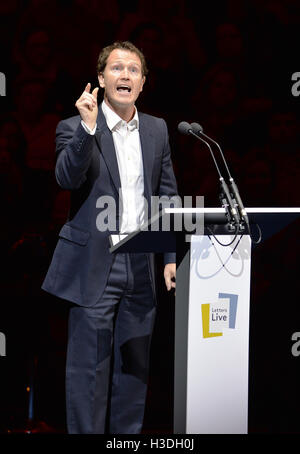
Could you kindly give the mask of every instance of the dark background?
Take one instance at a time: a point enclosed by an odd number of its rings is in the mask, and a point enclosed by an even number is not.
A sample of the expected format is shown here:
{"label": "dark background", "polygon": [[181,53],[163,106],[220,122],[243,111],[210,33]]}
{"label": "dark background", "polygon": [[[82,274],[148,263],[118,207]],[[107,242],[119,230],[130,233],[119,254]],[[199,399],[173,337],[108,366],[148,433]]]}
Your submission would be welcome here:
{"label": "dark background", "polygon": [[[77,114],[74,104],[88,82],[97,85],[96,62],[100,49],[117,39],[129,39],[145,52],[150,72],[137,106],[139,110],[163,117],[168,124],[175,171],[181,195],[205,195],[205,206],[219,206],[217,176],[209,152],[192,138],[178,135],[177,124],[182,120],[200,122],[208,134],[220,142],[239,187],[245,206],[299,206],[299,98],[292,94],[292,74],[300,70],[298,56],[299,48],[300,4],[297,0],[263,0],[203,2],[173,0],[99,1],[12,0],[0,3],[1,70],[6,76],[6,96],[0,97],[1,119],[0,126],[1,272],[0,332],[5,333],[7,345],[6,356],[0,358],[0,432],[24,430],[29,415],[36,431],[65,433],[64,371],[68,305],[39,290],[57,240],[57,233],[67,218],[69,194],[59,189],[54,177],[54,148],[55,129],[59,120]],[[291,355],[292,334],[300,330],[299,285],[299,223],[294,222],[254,249],[252,265],[249,403],[249,433],[300,433],[300,358]],[[159,292],[160,298],[157,321],[153,338],[152,359],[144,432],[172,433],[174,318],[174,297],[166,293],[162,279],[163,264],[158,257]],[[29,411],[29,396],[33,397],[33,412]]]}

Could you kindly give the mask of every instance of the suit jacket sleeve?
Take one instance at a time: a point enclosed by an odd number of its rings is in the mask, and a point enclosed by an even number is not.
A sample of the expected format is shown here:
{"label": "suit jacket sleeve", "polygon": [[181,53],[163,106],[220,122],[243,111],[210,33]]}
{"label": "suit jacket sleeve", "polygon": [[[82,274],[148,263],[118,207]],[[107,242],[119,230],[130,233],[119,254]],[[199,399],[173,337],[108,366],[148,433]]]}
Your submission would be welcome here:
{"label": "suit jacket sleeve", "polygon": [[[177,196],[178,194],[177,185],[172,163],[167,126],[163,119],[165,134],[164,149],[162,159],[161,174],[159,190],[159,196],[167,195],[169,197]],[[164,253],[164,263],[176,263],[176,253]],[[176,199],[174,197],[174,202]]]}
{"label": "suit jacket sleeve", "polygon": [[57,156],[55,172],[57,183],[64,189],[78,189],[86,179],[86,174],[90,164],[92,156],[92,143],[95,139],[93,135],[88,134],[84,129],[80,121],[80,116],[59,122],[56,131],[56,152]]}

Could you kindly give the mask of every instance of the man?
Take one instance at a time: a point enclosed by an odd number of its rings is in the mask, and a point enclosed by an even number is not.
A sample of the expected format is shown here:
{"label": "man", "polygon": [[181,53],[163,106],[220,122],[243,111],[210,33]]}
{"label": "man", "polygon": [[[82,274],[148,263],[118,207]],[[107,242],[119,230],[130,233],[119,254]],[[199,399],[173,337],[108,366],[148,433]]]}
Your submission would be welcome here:
{"label": "man", "polygon": [[[135,103],[144,85],[147,69],[143,54],[130,42],[118,42],[103,49],[98,58],[98,78],[100,87],[104,89],[104,99],[98,110],[97,101],[98,87],[92,91],[89,82],[75,104],[80,115],[60,122],[57,128],[57,148],[56,177],[60,187],[71,190],[71,206],[68,220],[61,230],[52,261],[43,285],[45,290],[75,304],[70,308],[66,379],[67,421],[69,433],[141,433],[146,395],[150,343],[155,313],[154,267],[152,254],[110,254],[109,249],[109,239],[110,231],[97,229],[96,219],[99,214],[99,197],[110,196],[121,210],[121,216],[116,219],[118,233],[129,233],[137,229],[147,217],[144,201],[144,196],[150,206],[152,195],[172,196],[178,193],[171,162],[167,128],[163,120],[136,111]],[[174,286],[175,271],[174,254],[165,254],[164,278],[169,291]]]}

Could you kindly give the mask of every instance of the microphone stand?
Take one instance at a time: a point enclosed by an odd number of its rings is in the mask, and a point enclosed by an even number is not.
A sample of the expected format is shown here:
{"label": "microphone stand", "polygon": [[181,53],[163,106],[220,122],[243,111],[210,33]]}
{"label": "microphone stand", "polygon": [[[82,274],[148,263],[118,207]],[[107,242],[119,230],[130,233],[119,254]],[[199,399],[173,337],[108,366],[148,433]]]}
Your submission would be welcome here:
{"label": "microphone stand", "polygon": [[202,142],[208,147],[218,174],[219,178],[220,186],[221,190],[219,195],[219,199],[223,208],[225,209],[225,212],[228,223],[228,229],[233,232],[233,231],[238,232],[240,224],[240,216],[238,211],[236,208],[236,202],[232,198],[230,192],[226,183],[221,173],[210,144],[205,140],[193,131],[192,127],[193,126],[186,122],[181,122],[178,126],[178,130],[182,133],[188,135],[192,135]]}
{"label": "microphone stand", "polygon": [[248,231],[250,234],[250,225],[247,213],[245,209],[236,184],[229,170],[228,165],[225,158],[221,148],[219,144],[214,140],[203,132],[202,126],[197,123],[192,123],[191,125],[197,136],[200,137],[200,134],[210,141],[216,145],[221,155],[227,173],[229,178],[229,182],[232,195],[232,199],[236,208],[239,213],[240,217],[240,223],[239,227],[241,231],[245,230],[245,223],[247,226]]}

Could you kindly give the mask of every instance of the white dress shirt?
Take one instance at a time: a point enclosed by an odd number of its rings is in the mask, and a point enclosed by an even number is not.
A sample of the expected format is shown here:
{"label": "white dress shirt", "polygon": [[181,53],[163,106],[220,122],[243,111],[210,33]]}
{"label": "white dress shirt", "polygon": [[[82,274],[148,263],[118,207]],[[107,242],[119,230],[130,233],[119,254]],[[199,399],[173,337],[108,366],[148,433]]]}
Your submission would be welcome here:
{"label": "white dress shirt", "polygon": [[[144,220],[144,184],[143,165],[139,131],[139,121],[137,109],[135,109],[135,114],[132,120],[128,123],[121,118],[103,101],[101,107],[108,126],[112,133],[117,159],[121,183],[121,187],[119,195],[122,209],[121,215],[120,232],[121,234],[133,232],[137,230]],[[82,120],[82,125],[87,132],[91,134],[96,132],[96,125],[92,132]]]}

